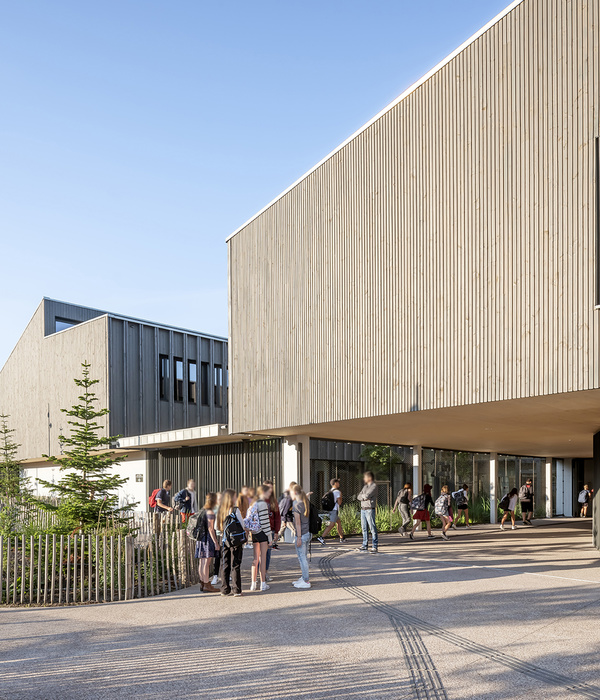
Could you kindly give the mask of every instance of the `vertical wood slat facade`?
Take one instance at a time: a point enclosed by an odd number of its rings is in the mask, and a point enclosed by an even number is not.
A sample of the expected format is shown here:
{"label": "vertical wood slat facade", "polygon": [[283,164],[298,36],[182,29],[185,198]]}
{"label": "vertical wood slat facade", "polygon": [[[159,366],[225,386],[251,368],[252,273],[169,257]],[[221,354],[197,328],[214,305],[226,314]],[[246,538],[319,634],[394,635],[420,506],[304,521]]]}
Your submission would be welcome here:
{"label": "vertical wood slat facade", "polygon": [[597,206],[596,140],[600,135],[600,0],[524,0],[427,79],[253,219],[229,240],[230,308],[231,431],[244,432],[591,389],[600,387],[598,360],[599,324],[595,307]]}

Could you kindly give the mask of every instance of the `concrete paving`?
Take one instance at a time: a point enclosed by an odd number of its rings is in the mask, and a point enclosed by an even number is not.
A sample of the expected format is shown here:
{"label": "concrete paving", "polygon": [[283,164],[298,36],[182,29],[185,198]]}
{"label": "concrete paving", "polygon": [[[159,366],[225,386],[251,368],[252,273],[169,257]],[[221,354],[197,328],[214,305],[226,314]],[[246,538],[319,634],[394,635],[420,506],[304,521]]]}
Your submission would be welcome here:
{"label": "concrete paving", "polygon": [[500,532],[497,527],[483,526],[451,533],[452,541],[418,539],[415,543],[398,535],[382,535],[379,555],[358,553],[359,540],[353,537],[347,545],[313,546],[312,590],[298,591],[289,584],[300,574],[292,547],[284,544],[272,560],[273,585],[270,591],[231,598],[199,593],[197,587],[151,599],[102,605],[2,610],[0,614],[0,699],[78,699],[182,696],[196,698],[264,700],[282,698],[341,700],[367,698],[523,698],[542,700],[600,698],[600,554],[591,547],[590,521],[556,519],[513,531]]}

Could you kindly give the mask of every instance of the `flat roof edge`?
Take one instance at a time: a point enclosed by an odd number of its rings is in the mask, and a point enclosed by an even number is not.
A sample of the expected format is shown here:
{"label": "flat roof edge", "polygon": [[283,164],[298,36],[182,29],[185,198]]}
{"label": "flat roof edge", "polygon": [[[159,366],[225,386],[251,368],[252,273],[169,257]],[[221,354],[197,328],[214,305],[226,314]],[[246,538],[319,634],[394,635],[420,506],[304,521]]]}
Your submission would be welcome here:
{"label": "flat roof edge", "polygon": [[416,90],[492,27],[523,2],[525,0],[514,0],[508,6],[470,37],[423,76],[409,87],[365,124],[352,134],[344,141],[255,214],[226,238],[226,242],[228,242],[308,177],[352,141],[365,131],[393,108]]}

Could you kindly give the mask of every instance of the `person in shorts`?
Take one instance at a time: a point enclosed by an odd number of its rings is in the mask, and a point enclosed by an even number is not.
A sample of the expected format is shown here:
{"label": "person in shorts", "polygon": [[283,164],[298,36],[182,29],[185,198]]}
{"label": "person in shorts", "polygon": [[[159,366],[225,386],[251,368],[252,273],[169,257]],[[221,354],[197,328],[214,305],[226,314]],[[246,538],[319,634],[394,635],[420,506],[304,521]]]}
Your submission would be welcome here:
{"label": "person in shorts", "polygon": [[521,506],[523,524],[532,525],[531,520],[533,517],[533,490],[532,479],[528,478],[525,483],[521,488],[518,495]]}
{"label": "person in shorts", "polygon": [[580,517],[584,518],[587,517],[588,506],[590,502],[591,491],[588,484],[585,484],[583,488],[578,497],[578,499],[580,506]]}
{"label": "person in shorts", "polygon": [[513,488],[508,495],[508,503],[504,511],[500,527],[501,530],[504,530],[504,524],[508,517],[510,516],[512,523],[512,530],[516,530],[515,517],[515,511],[518,500],[518,490],[515,488]]}
{"label": "person in shorts", "polygon": [[454,499],[458,513],[454,521],[457,525],[464,513],[465,523],[467,528],[470,528],[469,519],[468,503],[469,493],[469,488],[467,484],[463,484],[460,489],[452,493],[452,498]]}
{"label": "person in shorts", "polygon": [[340,542],[341,543],[345,542],[345,540],[340,519],[340,510],[342,502],[342,494],[340,490],[340,482],[337,478],[333,478],[330,482],[331,489],[333,494],[334,502],[334,506],[333,510],[329,512],[329,523],[326,527],[321,536],[317,537],[317,539],[322,545],[326,544],[325,539],[336,525]]}

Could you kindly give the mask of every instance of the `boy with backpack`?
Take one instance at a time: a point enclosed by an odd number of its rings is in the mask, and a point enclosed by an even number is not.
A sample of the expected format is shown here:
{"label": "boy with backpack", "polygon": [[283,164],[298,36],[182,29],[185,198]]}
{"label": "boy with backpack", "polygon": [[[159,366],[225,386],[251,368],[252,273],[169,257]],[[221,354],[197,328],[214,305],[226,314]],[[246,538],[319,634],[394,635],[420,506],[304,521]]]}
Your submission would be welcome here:
{"label": "boy with backpack", "polygon": [[195,481],[191,478],[187,483],[186,488],[180,490],[174,497],[174,505],[181,513],[182,522],[185,523],[189,516],[197,511],[197,502],[195,488]]}
{"label": "boy with backpack", "polygon": [[578,496],[578,502],[580,505],[580,517],[587,517],[587,513],[588,507],[590,500],[591,492],[588,485],[586,483],[581,491]]}
{"label": "boy with backpack", "polygon": [[467,484],[463,484],[461,488],[455,492],[452,493],[452,497],[455,501],[458,513],[454,522],[456,526],[464,513],[466,527],[470,529],[468,508],[469,488]]}
{"label": "boy with backpack", "polygon": [[532,525],[531,520],[533,516],[533,493],[532,480],[530,477],[522,487],[521,485],[518,495],[521,506],[523,524]]}
{"label": "boy with backpack", "polygon": [[342,502],[342,494],[340,490],[340,480],[334,477],[330,482],[331,489],[324,495],[321,503],[322,509],[329,512],[329,523],[321,535],[316,538],[322,545],[326,544],[325,539],[337,524],[337,529],[340,542],[344,544],[345,540],[339,516],[339,512]]}

